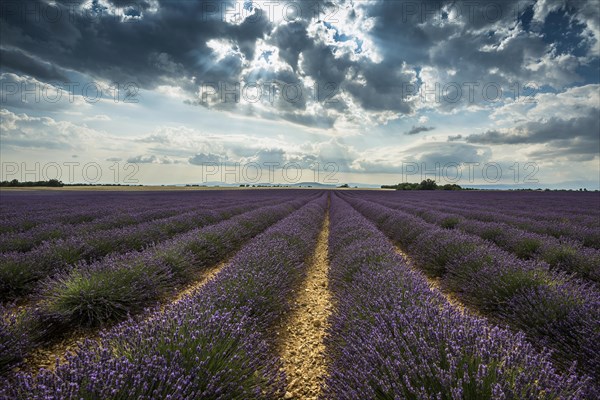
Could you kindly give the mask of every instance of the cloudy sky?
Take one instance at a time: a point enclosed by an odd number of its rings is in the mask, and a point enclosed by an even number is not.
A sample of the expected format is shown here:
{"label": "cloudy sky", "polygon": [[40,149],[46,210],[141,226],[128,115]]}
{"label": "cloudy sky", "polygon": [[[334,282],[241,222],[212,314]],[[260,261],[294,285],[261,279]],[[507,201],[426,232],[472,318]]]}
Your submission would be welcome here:
{"label": "cloudy sky", "polygon": [[432,178],[443,183],[580,187],[599,188],[600,167],[600,26],[598,0],[354,1],[213,1],[169,0],[17,1],[3,0],[0,4],[0,106],[2,179],[30,180],[59,177],[64,181],[133,183],[278,182],[364,183],[383,184]]}

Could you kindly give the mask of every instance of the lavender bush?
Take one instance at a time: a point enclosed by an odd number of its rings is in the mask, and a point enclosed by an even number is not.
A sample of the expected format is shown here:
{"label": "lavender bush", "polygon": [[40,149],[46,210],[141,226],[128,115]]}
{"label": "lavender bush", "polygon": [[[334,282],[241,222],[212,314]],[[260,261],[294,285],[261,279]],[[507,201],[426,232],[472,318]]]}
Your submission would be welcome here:
{"label": "lavender bush", "polygon": [[10,252],[0,254],[0,299],[17,298],[34,290],[37,281],[65,269],[70,264],[97,259],[112,253],[121,253],[134,250],[140,250],[153,243],[165,240],[175,235],[189,230],[225,219],[230,217],[265,205],[264,203],[252,204],[239,204],[222,208],[207,209],[192,211],[164,219],[160,219],[126,227],[94,232],[84,235],[44,242],[30,252]]}
{"label": "lavender bush", "polygon": [[77,398],[146,399],[166,398],[175,399],[203,398],[208,399],[273,399],[282,397],[285,382],[280,363],[273,353],[269,328],[290,305],[289,295],[304,274],[304,261],[314,247],[325,209],[325,195],[320,197],[274,225],[243,248],[217,277],[199,290],[161,312],[157,311],[148,318],[138,321],[131,319],[104,333],[100,343],[88,341],[78,352],[70,355],[66,363],[58,365],[55,372],[43,370],[37,375],[20,373],[0,389],[0,396],[12,398],[47,399]]}
{"label": "lavender bush", "polygon": [[464,315],[451,307],[440,294],[429,289],[423,277],[410,270],[385,237],[370,223],[340,199],[333,199],[330,232],[331,280],[337,307],[331,321],[327,344],[332,363],[326,384],[324,398],[331,399],[488,399],[511,398],[534,399],[585,398],[596,394],[590,386],[588,378],[579,377],[572,371],[562,376],[554,369],[547,353],[537,353],[521,334],[513,334],[506,330],[489,325],[485,320]]}
{"label": "lavender bush", "polygon": [[[497,322],[509,325],[528,334],[528,338],[540,348],[546,346],[554,351],[554,358],[565,365],[575,360],[580,372],[600,379],[600,314],[600,294],[594,286],[565,274],[553,271],[543,262],[522,260],[475,236],[440,228],[399,210],[394,210],[369,201],[349,199],[354,206],[367,217],[385,221],[379,226],[395,240],[399,231],[392,228],[398,225],[415,225],[420,235],[403,248],[413,259],[417,266],[442,278],[442,285],[456,293],[466,304],[476,307]],[[554,303],[556,312],[548,312],[538,305],[540,292],[547,297],[546,303]],[[568,337],[562,332],[566,329],[570,329]],[[412,231],[406,227],[399,233]],[[553,326],[560,326],[560,329],[549,329]],[[398,241],[406,243],[405,238]],[[435,256],[436,251],[442,255]]]}
{"label": "lavender bush", "polygon": [[179,285],[193,280],[199,271],[218,262],[245,242],[308,201],[302,198],[277,205],[264,207],[202,229],[197,229],[144,251],[111,256],[91,264],[81,264],[45,282],[37,296],[38,303],[21,311],[23,315],[22,324],[27,327],[29,347],[18,350],[24,354],[34,346],[54,340],[77,326],[101,326],[106,323],[122,320],[129,315],[138,313],[146,307],[159,300]]}
{"label": "lavender bush", "polygon": [[513,253],[518,257],[524,259],[535,259],[547,262],[552,267],[577,274],[582,277],[598,282],[600,281],[600,250],[583,246],[579,241],[562,237],[558,239],[552,236],[545,235],[529,232],[504,223],[489,221],[484,222],[467,218],[455,213],[441,211],[435,207],[424,205],[416,205],[388,202],[379,203],[412,214],[446,229],[456,229],[491,241],[503,249]]}

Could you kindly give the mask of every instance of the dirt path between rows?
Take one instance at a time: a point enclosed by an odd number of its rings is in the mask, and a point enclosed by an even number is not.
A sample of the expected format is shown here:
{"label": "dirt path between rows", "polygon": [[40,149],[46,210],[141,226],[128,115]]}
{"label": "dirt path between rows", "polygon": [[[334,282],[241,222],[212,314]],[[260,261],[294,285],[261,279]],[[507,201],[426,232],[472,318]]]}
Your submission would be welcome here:
{"label": "dirt path between rows", "polygon": [[226,260],[222,261],[217,264],[206,269],[199,273],[198,279],[192,283],[186,286],[181,290],[173,297],[162,305],[161,308],[163,311],[168,307],[177,303],[183,300],[187,296],[192,295],[215,277],[229,262],[232,257],[228,257]]}
{"label": "dirt path between rows", "polygon": [[[80,328],[61,340],[50,345],[40,347],[33,350],[31,354],[27,356],[24,363],[18,370],[36,373],[41,367],[52,371],[56,369],[57,361],[61,363],[65,362],[67,352],[73,352],[78,349],[79,345],[87,339],[94,340],[99,340],[99,333],[102,328],[94,329],[84,329]],[[174,294],[162,301],[159,312],[163,312],[168,307],[181,301],[187,296],[191,295],[215,277],[223,268],[228,263],[230,258],[198,273],[197,279],[193,283],[186,285]],[[155,313],[153,312],[147,318],[152,318]]]}
{"label": "dirt path between rows", "polygon": [[408,254],[407,254],[397,245],[393,244],[396,252],[406,261],[407,266],[414,271],[420,273],[425,278],[430,289],[438,292],[447,300],[450,305],[462,313],[480,316],[477,311],[466,307],[455,294],[442,290],[441,278],[433,278],[429,277],[417,268]]}
{"label": "dirt path between rows", "polygon": [[308,400],[317,399],[320,393],[327,369],[327,359],[325,355],[325,346],[323,342],[325,336],[328,318],[331,312],[331,296],[328,286],[328,267],[329,210],[327,211],[322,229],[318,236],[316,249],[310,261],[306,278],[299,290],[293,308],[283,320],[277,330],[278,337],[278,352],[284,364],[284,368],[287,378],[287,391],[284,398]]}

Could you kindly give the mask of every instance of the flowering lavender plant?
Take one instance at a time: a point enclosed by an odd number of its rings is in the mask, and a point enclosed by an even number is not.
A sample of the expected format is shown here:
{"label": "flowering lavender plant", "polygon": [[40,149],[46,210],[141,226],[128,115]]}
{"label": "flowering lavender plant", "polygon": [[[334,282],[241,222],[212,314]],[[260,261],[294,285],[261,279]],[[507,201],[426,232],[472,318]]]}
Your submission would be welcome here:
{"label": "flowering lavender plant", "polygon": [[430,290],[423,276],[411,270],[384,236],[375,227],[343,201],[335,198],[332,202],[330,247],[331,263],[330,276],[338,308],[332,318],[327,343],[332,362],[325,389],[325,398],[332,399],[400,398],[423,399],[440,399],[556,398],[582,399],[596,395],[587,378],[578,377],[572,370],[562,376],[553,367],[546,352],[539,353],[527,342],[522,334],[513,334],[506,330],[490,325],[486,320],[465,315],[454,309],[438,292]]}

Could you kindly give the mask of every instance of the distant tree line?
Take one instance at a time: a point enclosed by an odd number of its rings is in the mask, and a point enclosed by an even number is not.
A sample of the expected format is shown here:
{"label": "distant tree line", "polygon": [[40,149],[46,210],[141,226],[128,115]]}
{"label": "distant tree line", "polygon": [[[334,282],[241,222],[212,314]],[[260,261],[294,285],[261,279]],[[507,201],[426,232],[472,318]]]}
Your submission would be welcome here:
{"label": "distant tree line", "polygon": [[64,186],[89,186],[94,187],[103,186],[101,187],[108,186],[116,186],[133,187],[137,186],[140,187],[145,185],[140,184],[134,185],[135,184],[130,184],[110,183],[65,183]]}
{"label": "distant tree line", "polygon": [[51,179],[47,181],[26,181],[20,182],[16,179],[9,181],[0,181],[0,187],[52,187],[75,186],[144,186],[142,185],[135,185],[123,184],[115,183],[117,184],[103,183],[96,184],[86,183],[63,183],[62,181],[55,179]]}
{"label": "distant tree line", "polygon": [[0,187],[60,187],[64,186],[63,182],[56,179],[51,179],[47,181],[32,181],[20,182],[16,179],[9,181],[4,181],[0,182]]}
{"label": "distant tree line", "polygon": [[456,184],[452,184],[438,185],[434,180],[430,179],[426,179],[419,183],[409,183],[407,182],[403,183],[399,183],[395,185],[383,185],[380,187],[384,189],[407,190],[463,190],[463,188]]}

